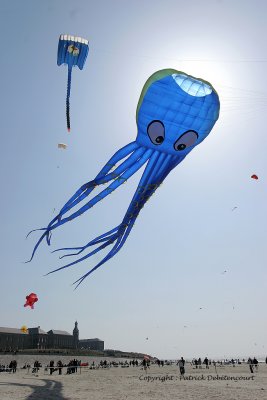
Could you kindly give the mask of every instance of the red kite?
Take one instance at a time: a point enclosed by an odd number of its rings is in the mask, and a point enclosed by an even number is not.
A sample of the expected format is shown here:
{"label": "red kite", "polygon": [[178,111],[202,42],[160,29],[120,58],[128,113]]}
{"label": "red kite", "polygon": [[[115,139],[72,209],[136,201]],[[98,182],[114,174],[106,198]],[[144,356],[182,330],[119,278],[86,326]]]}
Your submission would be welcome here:
{"label": "red kite", "polygon": [[32,310],[33,308],[34,310],[34,303],[38,301],[38,298],[36,294],[34,293],[29,294],[31,295],[26,296],[26,304],[25,302],[24,307],[30,306]]}

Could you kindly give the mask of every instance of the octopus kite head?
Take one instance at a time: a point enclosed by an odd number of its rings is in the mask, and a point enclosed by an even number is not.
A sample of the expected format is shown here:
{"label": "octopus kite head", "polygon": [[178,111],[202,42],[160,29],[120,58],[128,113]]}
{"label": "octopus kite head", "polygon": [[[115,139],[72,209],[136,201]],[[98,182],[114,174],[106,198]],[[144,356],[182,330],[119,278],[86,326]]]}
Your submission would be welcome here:
{"label": "octopus kite head", "polygon": [[162,152],[178,156],[178,158],[183,158],[197,145],[204,140],[211,130],[219,116],[219,109],[220,105],[218,95],[210,83],[201,79],[193,77],[182,72],[171,69],[164,69],[153,74],[146,82],[143,89],[138,103],[136,117],[138,130],[137,141],[138,144]]}

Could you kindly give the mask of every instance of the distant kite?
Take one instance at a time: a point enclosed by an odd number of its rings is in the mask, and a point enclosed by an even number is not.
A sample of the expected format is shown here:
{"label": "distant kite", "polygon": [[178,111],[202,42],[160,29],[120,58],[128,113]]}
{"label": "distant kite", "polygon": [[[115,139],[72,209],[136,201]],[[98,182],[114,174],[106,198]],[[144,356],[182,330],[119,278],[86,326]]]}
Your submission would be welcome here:
{"label": "distant kite", "polygon": [[27,333],[28,331],[28,329],[24,324],[20,329],[22,333]]}
{"label": "distant kite", "polygon": [[259,179],[257,175],[255,174],[254,174],[250,177],[253,179],[258,180]]}
{"label": "distant kite", "polygon": [[63,150],[67,149],[67,145],[63,143],[58,143],[58,148],[61,149],[65,149]]}
{"label": "distant kite", "polygon": [[[94,179],[84,184],[66,203],[55,218],[50,222],[46,228],[41,228],[44,232],[35,246],[30,261],[45,237],[49,246],[52,231],[84,213],[110,194],[137,172],[141,167],[146,166],[135,193],[123,219],[116,227],[104,233],[80,247],[65,248],[57,250],[71,250],[76,252],[68,255],[76,255],[93,246],[98,245],[95,249],[79,259],[51,272],[57,271],[75,264],[86,259],[109,246],[113,246],[106,256],[92,269],[75,282],[79,282],[77,286],[90,274],[114,256],[123,246],[141,210],[170,172],[198,145],[207,137],[218,118],[220,105],[218,94],[208,82],[172,69],[166,69],[154,73],[147,81],[141,93],[136,112],[137,128],[137,139],[117,151]],[[72,209],[89,196],[95,188],[111,181],[110,185],[74,212]],[[120,162],[114,171],[110,172],[112,167]]]}
{"label": "distant kite", "polygon": [[78,66],[81,71],[83,68],[89,51],[88,40],[79,37],[68,35],[60,35],[58,46],[57,61],[57,65],[67,64],[68,66],[67,94],[66,101],[66,110],[67,128],[70,133],[70,99],[71,81],[72,67]]}
{"label": "distant kite", "polygon": [[34,305],[38,300],[38,298],[36,294],[34,293],[29,294],[31,295],[26,296],[26,304],[25,302],[24,307],[28,307],[27,306],[31,307],[31,309],[34,309]]}

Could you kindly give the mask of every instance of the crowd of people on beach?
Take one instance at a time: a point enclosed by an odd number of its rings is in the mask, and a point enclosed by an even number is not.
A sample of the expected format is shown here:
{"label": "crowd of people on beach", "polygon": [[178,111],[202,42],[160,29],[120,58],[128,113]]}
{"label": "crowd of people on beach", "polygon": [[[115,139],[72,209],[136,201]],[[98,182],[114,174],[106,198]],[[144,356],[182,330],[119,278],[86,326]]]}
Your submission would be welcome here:
{"label": "crowd of people on beach", "polygon": [[[216,366],[222,367],[223,366],[227,365],[231,365],[234,367],[237,365],[241,365],[242,363],[246,363],[249,365],[249,369],[251,373],[257,372],[259,364],[259,363],[255,356],[253,359],[249,357],[247,361],[244,358],[241,363],[240,359],[230,359],[232,360],[225,359],[223,362],[222,360],[218,361],[212,361],[205,357],[203,361],[202,361],[200,357],[198,358],[194,358],[190,363],[193,368],[198,369],[202,369],[203,364],[207,370],[208,369],[209,369],[212,364],[215,368],[216,371]],[[177,363],[180,369],[180,374],[184,376],[185,370],[185,361],[182,356],[181,358]],[[267,358],[266,356],[265,362],[267,365]]]}
{"label": "crowd of people on beach", "polygon": [[16,360],[12,360],[8,365],[0,365],[0,372],[9,372],[16,373],[17,367],[17,362]]}
{"label": "crowd of people on beach", "polygon": [[191,363],[191,365],[193,365],[196,369],[200,368],[201,369],[203,364],[205,365],[207,369],[208,369],[211,364],[211,360],[208,360],[208,359],[206,356],[202,363],[202,361],[200,357],[198,359],[196,358],[193,359]]}
{"label": "crowd of people on beach", "polygon": [[[86,367],[89,369],[98,369],[116,367],[128,368],[131,367],[139,367],[146,372],[150,368],[151,364],[161,367],[176,364],[179,368],[180,375],[185,375],[185,359],[182,357],[176,361],[172,360],[162,360],[154,358],[154,359],[145,356],[141,361],[136,359],[121,361],[113,361],[102,360],[98,363],[92,360],[91,364],[83,362],[77,359],[72,359],[65,365],[60,359],[56,363],[52,359],[44,369],[51,375],[56,372],[60,375],[62,375],[63,368],[66,368],[66,374],[70,374],[77,373],[78,368]],[[259,363],[255,356],[254,358],[249,357],[248,360],[242,359],[242,363],[239,359],[232,359],[230,360],[226,359],[222,361],[212,361],[206,357],[202,360],[199,356],[199,358],[193,358],[191,362],[187,362],[187,365],[191,365],[195,369],[202,369],[203,367],[208,370],[211,366],[218,367],[222,367],[226,365],[231,365],[234,367],[243,363],[248,364],[250,372],[253,373],[258,371]],[[0,365],[0,372],[16,373],[17,369],[17,360],[12,360],[8,365]],[[42,366],[42,365],[37,359],[32,366],[29,363],[25,363],[21,369],[27,369],[28,374],[30,372],[37,374]],[[267,365],[267,356],[265,362]]]}
{"label": "crowd of people on beach", "polygon": [[117,362],[113,360],[111,361],[107,361],[105,358],[104,362],[102,359],[99,363],[100,364],[95,364],[95,362],[92,363],[90,367],[90,369],[108,368],[113,367],[118,367],[127,368],[131,366],[135,367],[136,366],[140,366],[141,364],[141,362],[137,362],[139,361],[135,359],[128,361],[129,360],[123,361],[119,361]]}
{"label": "crowd of people on beach", "polygon": [[[77,373],[78,367],[81,367],[82,365],[81,361],[82,360],[72,359],[74,360],[70,360],[68,364],[62,364],[64,363],[60,360],[58,360],[56,364],[55,364],[54,360],[51,360],[49,364],[50,365],[47,365],[45,369],[46,371],[49,370],[49,374],[51,375],[55,372],[58,371],[59,375],[62,375],[62,370],[65,366],[67,369],[66,373],[68,374]],[[83,365],[84,366],[88,366],[88,365],[88,363],[83,363],[87,365]]]}
{"label": "crowd of people on beach", "polygon": [[[200,357],[198,358],[193,358],[191,362],[191,365],[196,369],[202,369],[203,365],[208,370],[211,365],[215,365],[215,364],[220,366],[225,365],[231,365],[235,366],[237,364],[241,365],[241,361],[238,359],[234,359],[228,360],[228,359],[217,361],[212,361],[206,357],[205,357],[203,361]],[[245,362],[245,359],[243,359],[243,362]]]}

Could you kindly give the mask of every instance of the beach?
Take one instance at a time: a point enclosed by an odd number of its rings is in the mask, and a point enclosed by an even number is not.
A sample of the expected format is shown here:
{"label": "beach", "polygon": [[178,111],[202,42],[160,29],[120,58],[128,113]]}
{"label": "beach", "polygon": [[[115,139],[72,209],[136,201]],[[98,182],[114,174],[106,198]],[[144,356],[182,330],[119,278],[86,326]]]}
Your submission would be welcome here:
{"label": "beach", "polygon": [[[207,370],[204,365],[201,369],[196,369],[189,363],[185,364],[185,373],[184,378],[180,376],[178,366],[174,363],[163,367],[153,364],[145,371],[141,366],[116,367],[93,369],[85,367],[73,374],[66,374],[66,367],[60,376],[56,370],[51,376],[44,367],[52,359],[56,362],[60,359],[65,363],[71,359],[69,357],[51,356],[38,357],[43,366],[37,373],[20,368],[25,364],[21,361],[32,362],[32,356],[23,356],[18,362],[18,368],[16,373],[0,372],[0,400],[80,400],[87,399],[91,400],[148,399],[155,400],[192,399],[204,400],[208,399],[233,400],[255,400],[266,399],[267,391],[267,364],[260,363],[258,370],[251,374],[246,363],[234,367],[230,365],[217,366],[217,374],[213,365]],[[0,365],[15,357],[5,355],[0,358]],[[92,357],[83,357],[82,362],[92,364]],[[94,357],[95,364],[99,364],[100,358]],[[119,363],[119,359],[107,359],[108,363],[113,360]]]}

